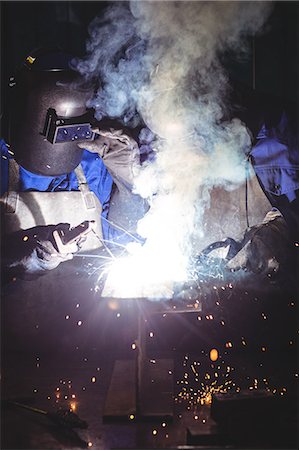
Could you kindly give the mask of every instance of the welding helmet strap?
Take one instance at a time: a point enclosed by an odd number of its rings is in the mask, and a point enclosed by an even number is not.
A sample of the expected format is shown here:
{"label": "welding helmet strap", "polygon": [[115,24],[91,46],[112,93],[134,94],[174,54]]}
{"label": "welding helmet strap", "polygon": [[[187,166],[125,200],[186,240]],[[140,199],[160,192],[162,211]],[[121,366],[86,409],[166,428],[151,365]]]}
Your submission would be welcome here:
{"label": "welding helmet strap", "polygon": [[6,197],[6,213],[15,213],[16,211],[18,197],[19,185],[20,178],[19,175],[19,166],[17,163],[14,159],[9,159],[8,162],[8,191]]}
{"label": "welding helmet strap", "polygon": [[79,164],[74,170],[75,174],[77,178],[78,184],[79,189],[83,197],[84,203],[85,205],[87,210],[94,210],[96,207],[96,205],[94,197],[91,191],[90,190],[81,164]]}
{"label": "welding helmet strap", "polygon": [[19,166],[17,162],[13,159],[9,159],[8,162],[8,192],[13,191],[18,191],[19,189],[20,176],[19,175]]}

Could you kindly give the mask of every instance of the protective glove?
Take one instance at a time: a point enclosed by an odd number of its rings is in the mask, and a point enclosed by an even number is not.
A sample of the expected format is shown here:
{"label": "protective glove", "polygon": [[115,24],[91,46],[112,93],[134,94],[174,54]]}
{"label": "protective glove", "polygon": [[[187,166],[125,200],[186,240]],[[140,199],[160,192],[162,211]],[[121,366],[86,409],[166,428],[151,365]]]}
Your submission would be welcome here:
{"label": "protective glove", "polygon": [[241,243],[241,250],[228,262],[226,267],[232,271],[236,271],[241,269],[266,276],[272,276],[289,268],[292,257],[293,248],[288,231],[286,222],[278,210],[268,212],[262,223],[247,230]]}
{"label": "protective glove", "polygon": [[62,230],[65,232],[70,229],[70,224],[62,223],[57,225],[40,226],[25,230],[21,230],[6,236],[2,249],[4,270],[9,274],[9,279],[13,276],[28,279],[44,274],[46,271],[55,269],[60,263],[69,260],[73,258],[73,254],[80,249],[78,243],[73,243],[69,253],[60,253],[56,247],[53,237],[54,230]]}
{"label": "protective glove", "polygon": [[99,135],[99,138],[91,142],[84,142],[78,144],[79,147],[87,150],[93,153],[97,153],[103,160],[115,183],[120,190],[124,187],[131,189],[134,183],[134,178],[138,172],[140,164],[139,155],[139,149],[136,141],[121,130],[116,130],[112,128],[108,130],[103,130],[98,128],[92,130]]}

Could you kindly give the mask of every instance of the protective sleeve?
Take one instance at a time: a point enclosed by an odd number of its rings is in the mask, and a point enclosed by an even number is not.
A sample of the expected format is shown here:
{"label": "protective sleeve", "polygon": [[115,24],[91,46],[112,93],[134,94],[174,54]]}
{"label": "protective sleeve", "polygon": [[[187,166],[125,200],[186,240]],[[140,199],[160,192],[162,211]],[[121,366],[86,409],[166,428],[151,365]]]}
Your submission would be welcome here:
{"label": "protective sleeve", "polygon": [[134,181],[140,168],[140,155],[139,148],[135,140],[120,130],[116,130],[110,129],[109,131],[97,130],[100,136],[94,142],[78,144],[93,153],[97,153],[101,158],[112,178],[114,183],[114,187],[112,191],[107,219],[111,225],[115,226],[117,230],[122,231],[127,238],[136,233],[137,223],[144,215],[148,208],[147,202],[138,195],[133,193]]}
{"label": "protective sleeve", "polygon": [[257,137],[257,144],[252,148],[251,155],[251,159],[256,175],[263,190],[274,208],[279,209],[286,221],[291,233],[292,239],[295,240],[299,238],[298,234],[299,220],[299,149],[297,131],[288,127],[288,117],[284,112],[277,126],[272,128],[267,128],[264,124]]}
{"label": "protective sleeve", "polygon": [[84,148],[93,153],[97,153],[102,159],[105,165],[112,177],[114,182],[119,189],[125,189],[132,190],[134,183],[134,178],[136,175],[140,164],[139,151],[138,145],[134,139],[127,135],[122,133],[122,130],[111,130],[109,131],[100,131],[99,138],[90,143],[85,143],[79,144],[79,147]]}

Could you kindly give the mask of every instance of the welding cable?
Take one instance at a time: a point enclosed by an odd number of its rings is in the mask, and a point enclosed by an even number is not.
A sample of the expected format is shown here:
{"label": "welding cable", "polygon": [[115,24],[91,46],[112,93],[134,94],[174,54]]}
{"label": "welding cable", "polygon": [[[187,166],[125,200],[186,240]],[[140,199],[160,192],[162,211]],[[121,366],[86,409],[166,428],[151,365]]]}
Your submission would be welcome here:
{"label": "welding cable", "polygon": [[115,224],[106,218],[104,217],[100,217],[103,219],[110,225],[115,229],[123,232],[128,235],[128,236],[132,238],[137,242],[142,243],[142,239],[139,238],[135,236],[123,228]]}
{"label": "welding cable", "polygon": [[224,240],[220,241],[217,241],[204,248],[197,257],[198,261],[203,261],[201,260],[206,259],[211,252],[217,249],[230,246],[227,255],[225,259],[229,260],[233,258],[240,250],[241,248],[241,244],[233,239],[229,237]]}
{"label": "welding cable", "polygon": [[250,155],[248,155],[246,159],[245,168],[245,208],[246,220],[247,228],[251,227],[250,226],[249,221],[248,199],[248,192],[249,174],[249,169],[250,159]]}
{"label": "welding cable", "polygon": [[88,423],[84,420],[80,419],[78,415],[71,411],[66,409],[60,410],[54,412],[50,412],[43,410],[24,404],[14,401],[8,401],[8,404],[14,406],[33,412],[39,414],[47,416],[51,420],[57,424],[64,427],[71,428],[77,428],[84,429],[88,428]]}

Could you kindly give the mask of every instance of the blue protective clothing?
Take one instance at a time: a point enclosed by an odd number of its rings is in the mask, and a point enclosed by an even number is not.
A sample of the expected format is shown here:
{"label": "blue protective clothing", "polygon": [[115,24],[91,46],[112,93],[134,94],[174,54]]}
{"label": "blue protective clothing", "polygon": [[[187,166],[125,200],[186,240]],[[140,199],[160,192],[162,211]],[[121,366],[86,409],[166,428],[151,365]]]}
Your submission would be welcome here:
{"label": "blue protective clothing", "polygon": [[269,128],[263,125],[257,137],[257,143],[252,149],[250,154],[252,163],[260,183],[264,191],[272,205],[280,210],[288,224],[294,239],[298,239],[299,211],[299,152],[298,137],[295,132],[290,130],[288,118],[285,112],[283,112],[277,126]]}
{"label": "blue protective clothing", "polygon": [[[100,201],[102,206],[102,225],[103,237],[105,240],[112,241],[119,238],[123,233],[111,227],[106,221],[109,209],[109,205],[113,182],[112,178],[100,157],[96,154],[84,150],[81,164],[88,184],[91,191],[93,191]],[[55,177],[38,175],[30,172],[22,167],[19,168],[20,186],[21,192],[34,190],[44,192],[67,191],[78,190],[78,182],[74,171],[68,174]],[[8,159],[12,158],[6,143],[0,139],[1,152],[2,156],[1,161],[1,195],[8,191]]]}
{"label": "blue protective clothing", "polygon": [[299,149],[296,145],[295,141],[288,135],[287,128],[287,118],[284,113],[277,128],[267,129],[264,124],[257,137],[257,143],[253,148],[251,152],[252,161],[257,175],[263,185],[265,191],[274,196],[285,195],[291,203],[296,197],[295,191],[299,189]]}

